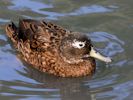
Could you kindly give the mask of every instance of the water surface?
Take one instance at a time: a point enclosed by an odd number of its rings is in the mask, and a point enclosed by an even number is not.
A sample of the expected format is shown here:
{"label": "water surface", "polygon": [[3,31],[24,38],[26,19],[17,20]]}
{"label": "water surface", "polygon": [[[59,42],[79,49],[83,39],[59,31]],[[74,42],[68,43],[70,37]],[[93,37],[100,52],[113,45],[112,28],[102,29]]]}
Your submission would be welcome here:
{"label": "water surface", "polygon": [[[133,58],[132,54],[133,46],[133,18],[133,1],[131,0],[68,0],[1,0],[0,3],[0,100],[133,100],[133,63]],[[113,62],[107,66],[104,62],[97,61],[97,67],[96,72],[92,77],[68,78],[62,78],[51,75],[45,74],[47,73],[42,73],[33,68],[23,61],[18,57],[17,53],[13,47],[11,42],[5,34],[4,26],[12,20],[16,23],[18,22],[19,18],[23,18],[44,19],[58,24],[68,29],[85,33],[92,39],[93,43],[98,50],[102,53],[113,58]]]}

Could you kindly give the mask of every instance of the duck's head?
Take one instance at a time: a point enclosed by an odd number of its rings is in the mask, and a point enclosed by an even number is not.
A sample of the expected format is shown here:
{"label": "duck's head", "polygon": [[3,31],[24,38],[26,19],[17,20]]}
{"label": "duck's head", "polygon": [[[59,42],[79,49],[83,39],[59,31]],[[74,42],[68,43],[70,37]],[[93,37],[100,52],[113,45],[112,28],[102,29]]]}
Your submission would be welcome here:
{"label": "duck's head", "polygon": [[85,60],[87,60],[87,58],[96,58],[107,63],[111,62],[111,59],[108,57],[106,57],[102,55],[94,49],[93,45],[92,44],[90,39],[85,35],[80,33],[74,32],[72,32],[72,33],[62,39],[61,45],[60,48],[61,56],[64,61],[71,64],[82,62]]}

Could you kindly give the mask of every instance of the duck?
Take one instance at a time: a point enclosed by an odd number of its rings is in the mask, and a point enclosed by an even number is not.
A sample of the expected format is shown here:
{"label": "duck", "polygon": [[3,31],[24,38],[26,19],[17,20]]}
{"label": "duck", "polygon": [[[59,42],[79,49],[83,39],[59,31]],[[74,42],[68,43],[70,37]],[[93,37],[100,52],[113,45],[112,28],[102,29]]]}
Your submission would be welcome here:
{"label": "duck", "polygon": [[6,24],[5,30],[8,37],[9,37],[19,54],[21,54],[23,60],[38,70],[42,72],[48,73],[56,76],[65,77],[72,77],[91,76],[95,71],[96,67],[96,63],[95,59],[98,59],[107,63],[111,62],[112,61],[110,57],[103,56],[101,53],[97,52],[92,43],[91,39],[85,34],[80,32],[72,31],[66,29],[62,27],[51,22],[46,21],[44,20],[24,19],[20,19],[17,27],[13,22],[10,22],[7,26]]}

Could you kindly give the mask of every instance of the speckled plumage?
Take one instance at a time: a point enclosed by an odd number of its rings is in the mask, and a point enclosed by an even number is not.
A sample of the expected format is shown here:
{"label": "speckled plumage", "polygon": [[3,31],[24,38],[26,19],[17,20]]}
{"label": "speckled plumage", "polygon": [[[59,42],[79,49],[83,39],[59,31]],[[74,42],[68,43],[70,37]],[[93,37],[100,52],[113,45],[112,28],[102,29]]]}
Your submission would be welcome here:
{"label": "speckled plumage", "polygon": [[[58,76],[67,77],[76,77],[88,75],[92,75],[95,69],[95,60],[92,58],[90,57],[83,59],[78,58],[83,55],[85,53],[89,53],[89,47],[87,52],[86,49],[76,50],[73,52],[73,49],[64,51],[66,53],[61,53],[61,47],[63,47],[63,51],[65,47],[61,46],[63,42],[66,39],[75,38],[73,37],[80,38],[83,36],[80,33],[76,32],[72,32],[65,29],[52,23],[43,21],[37,21],[28,19],[24,19],[19,21],[19,27],[17,27],[12,23],[6,26],[6,32],[8,36],[13,42],[14,45],[17,49],[22,55],[24,60],[30,64],[37,69],[43,72],[47,72]],[[88,40],[88,45],[86,48],[90,46],[91,44],[89,38]],[[68,52],[71,51],[72,55],[67,55],[67,51]],[[68,59],[69,62],[65,61],[65,59]],[[72,54],[75,53],[74,58]],[[70,60],[69,58],[70,56]]]}

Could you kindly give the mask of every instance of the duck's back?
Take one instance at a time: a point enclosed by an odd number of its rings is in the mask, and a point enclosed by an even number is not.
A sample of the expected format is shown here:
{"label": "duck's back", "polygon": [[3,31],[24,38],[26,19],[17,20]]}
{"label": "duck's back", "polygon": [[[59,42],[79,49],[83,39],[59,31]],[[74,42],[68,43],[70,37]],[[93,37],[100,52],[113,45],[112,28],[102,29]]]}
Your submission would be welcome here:
{"label": "duck's back", "polygon": [[19,21],[19,25],[17,28],[14,23],[9,24],[6,28],[6,32],[11,39],[15,44],[15,45],[21,42],[25,42],[26,41],[30,42],[30,46],[32,49],[36,49],[36,50],[40,48],[42,45],[43,47],[41,48],[47,48],[43,46],[46,46],[44,45],[49,46],[47,45],[52,46],[48,44],[50,43],[56,45],[59,40],[61,40],[63,35],[64,36],[67,33],[66,30],[56,25],[49,22],[42,21],[38,21],[29,19],[23,19],[25,20],[21,20]]}

